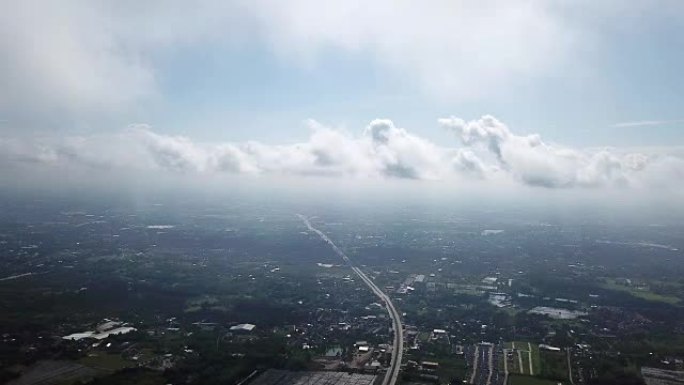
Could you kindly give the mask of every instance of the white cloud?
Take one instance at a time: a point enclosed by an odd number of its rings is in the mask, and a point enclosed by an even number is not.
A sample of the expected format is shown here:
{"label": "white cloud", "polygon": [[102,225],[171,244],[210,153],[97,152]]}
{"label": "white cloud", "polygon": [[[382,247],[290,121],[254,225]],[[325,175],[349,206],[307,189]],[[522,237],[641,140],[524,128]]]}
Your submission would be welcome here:
{"label": "white cloud", "polygon": [[674,124],[680,123],[684,123],[684,119],[678,119],[676,120],[649,120],[635,121],[615,123],[610,127],[621,128],[637,127],[652,126],[658,126]]}
{"label": "white cloud", "polygon": [[557,64],[563,61],[581,32],[569,25],[559,9],[544,1],[447,1],[417,2],[384,0],[368,2],[355,0],[324,2],[296,0],[287,2],[275,1],[249,2],[249,7],[256,16],[262,32],[282,56],[307,63],[314,61],[317,54],[331,48],[367,56],[405,81],[412,82],[420,88],[441,96],[470,99],[504,87],[516,79],[542,76],[555,70]]}
{"label": "white cloud", "polygon": [[[653,165],[662,162],[663,156],[650,157],[639,153],[621,154],[610,149],[590,150],[581,150],[545,143],[539,135],[516,135],[504,124],[491,116],[485,116],[480,119],[468,122],[456,117],[440,119],[439,124],[454,132],[464,145],[490,156],[495,166],[505,171],[517,180],[529,185],[554,188],[582,186],[586,187],[613,186],[641,182],[642,174],[648,174]],[[674,157],[664,157],[673,161],[676,168],[684,166],[682,159]]]}
{"label": "white cloud", "polygon": [[71,0],[55,2],[27,0],[18,2],[4,2],[0,16],[0,49],[3,53],[3,59],[0,63],[0,112],[14,122],[16,116],[43,117],[42,123],[66,116],[79,118],[125,112],[137,103],[157,96],[159,92],[157,81],[162,54],[169,54],[184,46],[209,42],[225,34],[220,40],[229,40],[247,32],[237,27],[235,5],[226,5],[218,1],[205,1],[198,4],[175,1],[136,2],[132,1],[102,2]]}
{"label": "white cloud", "polygon": [[457,180],[463,183],[476,180],[495,185],[503,181],[548,188],[661,187],[679,188],[684,177],[684,158],[679,154],[661,149],[642,152],[613,149],[575,149],[547,143],[538,135],[518,135],[494,117],[486,116],[469,122],[453,117],[439,120],[440,125],[456,134],[461,146],[441,146],[396,126],[388,119],[373,120],[358,136],[310,120],[311,136],[301,143],[275,145],[252,141],[237,143],[200,143],[186,137],[158,134],[145,124],[132,126],[117,134],[55,139],[40,138],[20,139],[0,139],[0,152],[4,168],[23,167],[42,169],[58,167],[65,172],[78,168],[100,173],[111,171],[166,172],[181,175],[310,175],[344,178],[382,179],[391,178],[426,180]]}
{"label": "white cloud", "polygon": [[[38,119],[40,128],[47,131],[59,119],[93,126],[104,116],[121,116],[140,106],[141,101],[156,101],[165,91],[158,83],[169,63],[188,46],[195,52],[249,46],[266,47],[283,60],[295,65],[316,66],[319,59],[331,53],[367,59],[377,67],[377,73],[386,74],[412,91],[421,90],[441,100],[471,100],[497,94],[521,83],[527,84],[566,69],[570,60],[575,71],[580,63],[590,63],[605,26],[623,25],[613,20],[641,17],[644,12],[681,15],[682,6],[676,2],[639,3],[610,1],[551,2],[540,0],[440,0],[428,2],[384,0],[371,1],[349,0],[316,1],[308,0],[277,1],[270,0],[132,1],[98,2],[83,0],[50,1],[24,0],[4,3],[0,18],[0,49],[3,53],[0,69],[0,116],[15,125],[21,126],[21,118]],[[63,119],[65,114],[74,119]]]}
{"label": "white cloud", "polygon": [[315,65],[317,58],[326,52],[366,56],[381,69],[413,87],[440,96],[470,99],[505,87],[516,79],[542,76],[555,70],[573,48],[580,29],[568,25],[561,9],[539,0],[505,1],[437,1],[428,3],[382,0],[372,2],[352,0],[326,1],[227,1],[208,0],[190,3],[181,1],[99,2],[71,0],[57,2],[25,1],[6,3],[0,15],[0,46],[4,59],[0,64],[0,112],[6,115],[46,116],[46,120],[64,112],[78,116],[120,113],[139,102],[159,94],[158,80],[160,68],[180,48],[187,46],[213,49],[226,43],[267,45],[278,56],[296,64]]}
{"label": "white cloud", "polygon": [[315,175],[362,177],[395,177],[413,179],[438,179],[443,173],[442,167],[447,161],[445,151],[426,140],[410,134],[403,129],[395,127],[390,120],[374,120],[365,130],[361,136],[357,137],[322,125],[310,120],[311,135],[308,141],[290,145],[269,145],[254,141],[242,143],[198,144],[184,137],[158,135],[145,127],[134,127],[130,131],[145,147],[154,164],[163,169],[184,172],[218,172]]}
{"label": "white cloud", "polygon": [[0,106],[44,112],[63,109],[88,111],[106,106],[122,106],[153,91],[154,73],[144,60],[137,49],[133,49],[117,37],[117,30],[124,26],[107,19],[103,11],[90,3],[22,1],[4,5],[0,18],[0,48],[4,57],[0,73],[0,82],[4,85],[0,95]]}

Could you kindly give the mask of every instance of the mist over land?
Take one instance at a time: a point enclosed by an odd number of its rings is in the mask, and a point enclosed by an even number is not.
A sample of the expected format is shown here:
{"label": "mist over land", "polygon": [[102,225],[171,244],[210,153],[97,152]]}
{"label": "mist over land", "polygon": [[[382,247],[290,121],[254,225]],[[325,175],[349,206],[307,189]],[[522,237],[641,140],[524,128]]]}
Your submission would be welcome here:
{"label": "mist over land", "polygon": [[11,385],[302,385],[684,385],[684,98],[684,2],[676,0],[492,0],[376,1],[333,0],[65,1],[0,0],[0,383]]}

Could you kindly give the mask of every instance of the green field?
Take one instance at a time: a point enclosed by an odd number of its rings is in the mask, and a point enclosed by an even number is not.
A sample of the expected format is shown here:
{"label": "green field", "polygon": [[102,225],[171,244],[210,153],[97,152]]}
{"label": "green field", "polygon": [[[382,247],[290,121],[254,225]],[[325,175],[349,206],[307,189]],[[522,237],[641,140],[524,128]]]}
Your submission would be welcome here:
{"label": "green field", "polygon": [[128,367],[135,366],[130,362],[125,360],[118,354],[114,354],[100,353],[97,355],[85,357],[79,360],[82,365],[87,366],[93,368],[111,371],[116,371]]}
{"label": "green field", "polygon": [[430,337],[430,333],[428,332],[420,332],[417,337],[420,342],[424,342],[428,341]]}
{"label": "green field", "polygon": [[504,355],[500,355],[496,363],[497,367],[500,372],[503,372],[504,370],[504,362],[505,358]]}
{"label": "green field", "polygon": [[536,373],[548,378],[566,379],[568,375],[567,362],[567,357],[565,352],[555,352],[543,351],[541,354],[541,360],[542,364],[540,373]]}
{"label": "green field", "polygon": [[519,362],[517,353],[514,353],[511,358],[508,362],[508,369],[509,373],[520,373]]}
{"label": "green field", "polygon": [[540,351],[537,344],[531,344],[532,349],[531,352],[532,362],[534,373],[534,375],[539,375],[541,371],[542,366],[541,363]]}
{"label": "green field", "polygon": [[[521,373],[524,374],[531,374],[530,371],[530,363],[529,356],[525,351],[521,351],[522,359],[522,364]],[[533,370],[535,369],[534,367]]]}
{"label": "green field", "polygon": [[606,279],[601,286],[606,289],[626,292],[636,297],[646,300],[650,301],[661,302],[671,304],[676,304],[680,302],[680,299],[674,296],[663,295],[659,294],[646,290],[640,290],[634,287],[624,285],[616,283],[614,279]]}
{"label": "green field", "polygon": [[[548,378],[555,378],[563,380],[567,377],[567,371],[566,356],[564,352],[554,352],[540,351],[537,344],[531,343],[524,341],[516,341],[512,343],[508,342],[503,345],[509,347],[514,345],[517,351],[513,356],[513,365],[509,364],[508,370],[512,374],[524,375],[523,377],[532,375],[535,376],[542,376]],[[518,351],[522,359],[522,367],[520,367],[517,353]],[[530,373],[530,358],[532,363],[532,373]]]}
{"label": "green field", "polygon": [[466,376],[467,369],[466,362],[463,356],[458,357],[452,357],[436,360],[439,364],[439,369],[436,371],[441,383],[449,383],[453,378],[464,379]]}
{"label": "green field", "polygon": [[[538,375],[541,370],[541,362],[539,350],[537,344],[531,343],[524,341],[517,341],[513,342],[507,342],[503,345],[508,349],[511,349],[514,345],[516,350],[520,351],[522,359],[522,368],[519,368],[521,374],[528,374]],[[515,352],[514,357],[515,364],[514,368],[509,367],[509,372],[516,372],[516,368],[519,366],[517,356]],[[532,367],[533,373],[530,373],[530,355],[532,360]],[[527,353],[529,350],[530,354]]]}

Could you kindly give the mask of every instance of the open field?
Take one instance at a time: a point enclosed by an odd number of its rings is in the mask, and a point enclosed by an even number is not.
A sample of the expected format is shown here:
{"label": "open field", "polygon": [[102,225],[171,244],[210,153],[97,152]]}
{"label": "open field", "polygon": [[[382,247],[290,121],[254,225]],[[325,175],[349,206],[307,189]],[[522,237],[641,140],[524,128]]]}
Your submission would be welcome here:
{"label": "open field", "polygon": [[452,379],[457,378],[462,379],[466,377],[467,369],[465,359],[461,356],[459,357],[451,357],[440,359],[436,359],[439,364],[439,369],[437,370],[437,374],[440,378],[441,383],[449,383]]}
{"label": "open field", "polygon": [[[513,353],[513,363],[508,368],[510,373],[518,373],[528,375],[539,375],[541,368],[541,363],[538,345],[524,341],[515,341],[513,342],[505,342],[504,345],[507,349],[511,349],[515,348],[516,352]],[[530,372],[530,367],[532,368],[532,372]],[[520,358],[517,357],[519,353]]]}
{"label": "open field", "polygon": [[[529,356],[526,351],[521,351],[522,361],[521,375],[522,374],[526,374],[530,375],[534,373],[530,373],[530,360]],[[534,371],[535,367],[531,369]]]}
{"label": "open field", "polygon": [[648,290],[641,290],[634,287],[624,285],[616,283],[614,279],[606,279],[604,283],[601,286],[606,289],[626,292],[636,297],[646,300],[650,301],[661,302],[671,304],[678,304],[680,301],[680,299],[674,296],[658,294]]}
{"label": "open field", "polygon": [[538,374],[549,378],[566,379],[568,375],[566,352],[558,352],[542,351],[540,355],[541,357],[541,370]]}
{"label": "open field", "polygon": [[127,361],[118,354],[98,353],[95,355],[93,355],[82,358],[79,362],[83,365],[92,368],[110,371],[116,371],[128,367],[134,366],[131,362]]}
{"label": "open field", "polygon": [[540,374],[542,368],[540,353],[539,347],[535,344],[531,344],[531,352],[532,364],[535,376]]}
{"label": "open field", "polygon": [[19,378],[8,383],[11,385],[30,385],[45,384],[70,383],[79,380],[86,380],[95,377],[100,372],[94,369],[76,363],[65,361],[60,361],[47,360],[40,361],[32,366]]}

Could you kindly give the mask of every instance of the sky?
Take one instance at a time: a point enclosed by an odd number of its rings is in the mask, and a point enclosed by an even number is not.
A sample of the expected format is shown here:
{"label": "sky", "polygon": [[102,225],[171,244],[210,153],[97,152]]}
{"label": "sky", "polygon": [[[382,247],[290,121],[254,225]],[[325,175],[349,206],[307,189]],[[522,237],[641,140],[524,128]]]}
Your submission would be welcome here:
{"label": "sky", "polygon": [[119,175],[143,171],[206,176],[290,176],[357,180],[396,179],[455,182],[459,187],[470,184],[515,185],[544,189],[636,189],[658,191],[681,189],[684,178],[684,89],[684,3],[677,0],[537,1],[533,0],[477,1],[246,1],[18,1],[0,0],[0,171],[7,175],[59,173]]}

